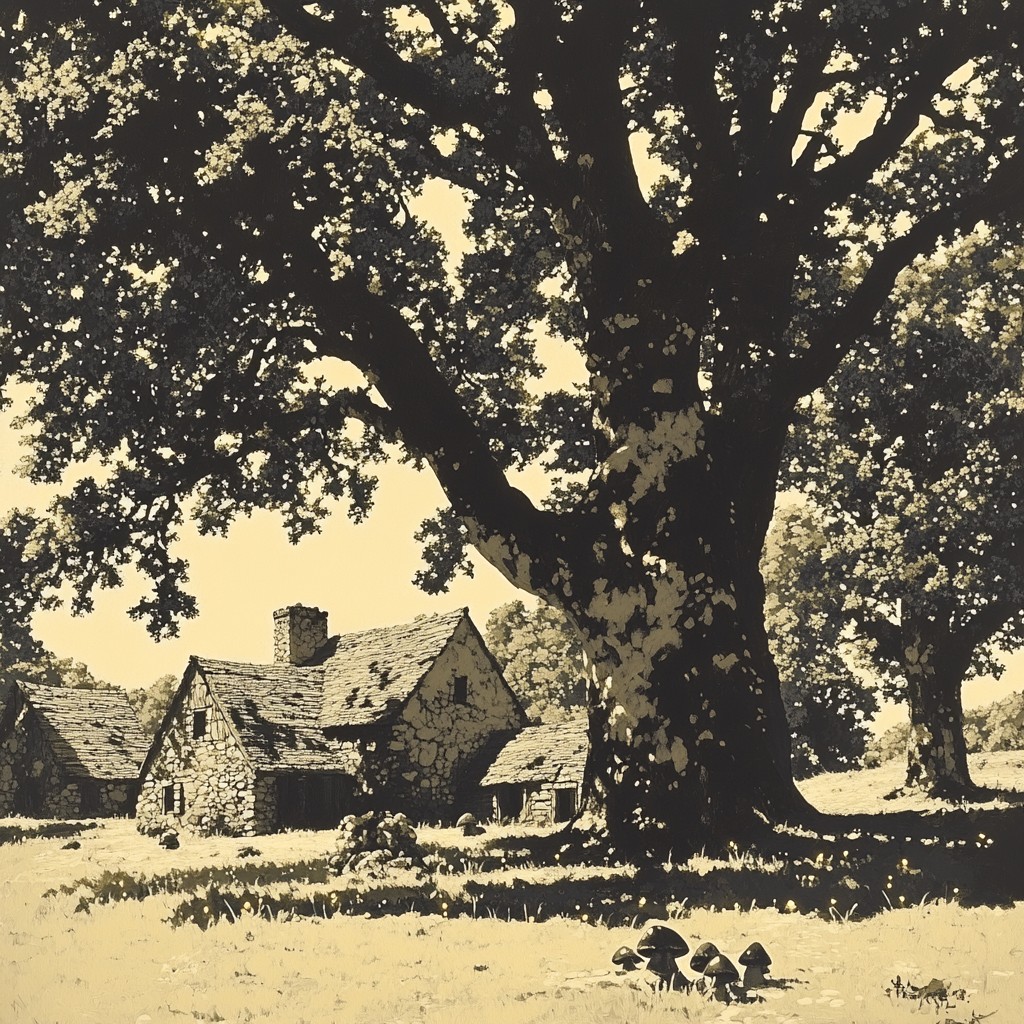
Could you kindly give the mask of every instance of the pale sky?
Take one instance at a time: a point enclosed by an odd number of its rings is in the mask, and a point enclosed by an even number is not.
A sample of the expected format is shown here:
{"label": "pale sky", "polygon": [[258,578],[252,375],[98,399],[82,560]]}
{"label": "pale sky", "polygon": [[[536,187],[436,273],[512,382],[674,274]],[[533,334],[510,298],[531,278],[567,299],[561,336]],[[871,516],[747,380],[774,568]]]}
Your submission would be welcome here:
{"label": "pale sky", "polygon": [[[340,506],[324,524],[323,533],[291,546],[276,514],[263,512],[235,524],[226,538],[202,538],[186,522],[178,550],[190,563],[189,591],[199,598],[199,618],[181,624],[180,638],[156,643],[149,638],[143,623],[130,620],[125,612],[143,594],[144,582],[126,571],[126,587],[97,594],[95,612],[76,619],[65,608],[36,615],[36,634],[56,655],[84,661],[98,677],[128,688],[149,684],[164,673],[182,674],[190,654],[266,662],[272,659],[272,611],[290,603],[314,604],[327,611],[332,634],[408,620],[422,612],[444,611],[465,605],[481,630],[490,611],[499,604],[524,596],[474,554],[475,579],[458,578],[447,595],[428,596],[413,585],[412,577],[422,563],[412,532],[443,503],[440,488],[430,474],[395,464],[383,467],[375,509],[367,523],[357,526],[347,520]],[[8,416],[0,418],[0,513],[11,507],[46,506],[50,491],[34,487],[13,472],[21,453]],[[455,190],[435,181],[415,205],[444,235],[454,263],[466,247],[460,227],[467,206]],[[976,681],[965,688],[967,706],[987,703],[1021,687],[1024,676],[1024,654],[1016,654],[1003,682]],[[579,360],[563,346],[548,345],[543,355],[554,358],[554,376],[560,384],[580,374]],[[647,156],[643,138],[638,134],[633,150],[642,182],[647,187],[664,169]],[[847,119],[847,146],[866,133],[878,112],[869,103],[862,116]],[[536,498],[544,485],[539,470],[516,482]],[[888,707],[875,726],[885,728],[906,715],[902,708]]]}

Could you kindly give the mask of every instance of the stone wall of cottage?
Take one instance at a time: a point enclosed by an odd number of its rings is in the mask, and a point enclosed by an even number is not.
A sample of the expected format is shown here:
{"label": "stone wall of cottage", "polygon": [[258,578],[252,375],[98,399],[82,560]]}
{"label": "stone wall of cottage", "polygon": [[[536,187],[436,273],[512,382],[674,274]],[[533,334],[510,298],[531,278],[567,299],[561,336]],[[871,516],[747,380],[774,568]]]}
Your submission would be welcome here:
{"label": "stone wall of cottage", "polygon": [[[271,779],[257,776],[216,705],[202,676],[196,672],[188,689],[161,741],[159,749],[142,780],[136,813],[138,830],[149,833],[164,828],[183,829],[200,834],[251,835],[272,830],[276,819],[276,797]],[[194,713],[204,709],[206,713],[206,734],[200,738],[193,738]],[[165,787],[172,787],[173,810],[165,811]]]}
{"label": "stone wall of cottage", "polygon": [[[471,627],[464,621],[447,647],[408,702],[382,749],[385,785],[380,787],[390,804],[422,819],[456,819],[465,809],[454,802],[464,782],[464,769],[494,732],[503,732],[520,727],[519,711],[510,692]],[[457,679],[466,679],[466,703],[455,703]],[[370,798],[379,803],[380,795]]]}
{"label": "stone wall of cottage", "polygon": [[[537,825],[546,825],[555,823],[555,795],[556,789],[562,790],[566,789],[574,791],[577,807],[581,798],[581,786],[557,786],[549,781],[522,784],[508,784],[497,787],[488,787],[491,791],[489,813],[495,819],[502,819]],[[509,790],[516,790],[521,807],[517,812],[509,813]]]}
{"label": "stone wall of cottage", "polygon": [[0,815],[25,813],[43,817],[66,818],[79,816],[81,801],[80,787],[62,771],[36,717],[22,698],[14,697],[15,706],[8,709],[6,717],[12,726],[0,745]]}
{"label": "stone wall of cottage", "polygon": [[39,720],[22,698],[18,696],[16,706],[9,709],[11,729],[0,743],[0,816],[23,814],[48,818],[104,817],[131,814],[137,789],[134,780],[98,780],[72,777],[62,768]]}

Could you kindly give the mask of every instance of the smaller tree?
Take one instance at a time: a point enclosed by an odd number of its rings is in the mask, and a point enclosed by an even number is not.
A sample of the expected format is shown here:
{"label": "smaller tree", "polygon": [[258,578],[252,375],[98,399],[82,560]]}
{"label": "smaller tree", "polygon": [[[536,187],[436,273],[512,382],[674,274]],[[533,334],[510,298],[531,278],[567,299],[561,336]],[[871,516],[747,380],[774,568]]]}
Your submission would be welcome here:
{"label": "smaller tree", "polygon": [[180,681],[176,675],[169,673],[160,676],[148,687],[139,688],[129,691],[128,699],[138,716],[146,734],[153,737],[159,727]]}
{"label": "smaller tree", "polygon": [[766,621],[773,655],[779,669],[782,695],[791,732],[794,776],[801,779],[823,771],[845,771],[861,761],[870,738],[868,723],[878,709],[876,694],[855,676],[843,654],[842,582],[832,579],[825,532],[810,506],[801,501],[778,507],[761,564],[766,584]]}
{"label": "smaller tree", "polygon": [[822,597],[863,642],[857,649],[865,668],[880,678],[887,696],[906,701],[909,713],[907,786],[939,795],[964,796],[972,790],[966,757],[961,696],[962,682],[979,675],[1001,675],[1000,652],[1016,649],[1024,635],[1024,551],[1019,542],[1024,526],[1021,486],[1024,476],[1024,337],[1021,304],[1024,293],[1024,246],[1009,244],[995,225],[906,272],[877,326],[844,361],[826,390],[809,403],[795,433],[787,467],[788,481],[820,509],[818,519],[827,535]]}
{"label": "smaller tree", "polygon": [[493,609],[486,622],[485,637],[488,646],[502,667],[506,679],[523,702],[530,719],[546,722],[558,722],[586,707],[586,688],[582,649],[578,636],[562,613],[554,607],[542,605],[531,611],[519,599]]}

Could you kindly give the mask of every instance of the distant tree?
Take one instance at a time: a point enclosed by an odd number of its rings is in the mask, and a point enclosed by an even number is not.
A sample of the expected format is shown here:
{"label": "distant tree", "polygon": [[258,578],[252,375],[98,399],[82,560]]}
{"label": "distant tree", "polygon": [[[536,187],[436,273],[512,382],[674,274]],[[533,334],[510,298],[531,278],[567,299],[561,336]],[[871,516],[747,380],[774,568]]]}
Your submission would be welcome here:
{"label": "distant tree", "polygon": [[1001,675],[1000,651],[1015,650],[1024,639],[1024,324],[1024,246],[1009,244],[1001,232],[991,228],[906,271],[880,322],[842,364],[821,396],[809,402],[788,464],[788,480],[816,505],[824,541],[814,565],[822,589],[818,597],[860,642],[851,649],[865,670],[881,679],[885,694],[908,705],[907,786],[956,797],[971,792],[963,727],[961,684],[977,675]]}
{"label": "distant tree", "polygon": [[586,673],[579,636],[559,610],[543,604],[530,612],[522,601],[517,600],[498,607],[491,612],[486,623],[485,638],[490,649],[502,667],[506,679],[521,698],[531,719],[546,722],[555,722],[586,710]]}
{"label": "distant tree", "polygon": [[[281,511],[294,538],[316,531],[336,498],[358,519],[370,512],[376,463],[396,453],[435,474],[446,504],[422,535],[433,559],[421,582],[443,589],[471,546],[516,586],[567,613],[588,656],[591,753],[586,780],[617,848],[636,856],[754,841],[768,822],[815,818],[792,781],[787,724],[765,629],[759,559],[772,514],[781,455],[796,402],[820,388],[873,323],[904,267],[981,222],[1021,219],[1024,118],[1020,103],[1024,11],[1019,3],[731,2],[432,2],[125,0],[114,6],[41,0],[7,10],[2,39],[3,213],[0,374],[32,385],[30,476],[56,483],[73,463],[94,457],[104,470],[82,478],[49,513],[59,539],[50,550],[80,609],[132,562],[154,585],[135,610],[161,636],[196,609],[175,537],[186,514],[212,534],[259,506]],[[465,256],[454,261],[417,203],[427,188],[445,188],[465,202]],[[574,387],[550,383],[536,341],[539,329],[585,362]],[[532,502],[508,471],[536,464],[564,482],[550,503]],[[843,131],[853,120],[864,128],[856,143]]]}
{"label": "distant tree", "polygon": [[150,686],[128,690],[128,699],[138,716],[147,735],[154,735],[162,722],[171,700],[180,682],[180,678],[172,673],[159,676]]}
{"label": "distant tree", "polygon": [[846,626],[840,580],[832,579],[826,533],[809,504],[791,500],[777,508],[761,564],[767,591],[765,613],[772,653],[779,670],[782,695],[791,732],[794,772],[799,779],[824,771],[846,771],[861,762],[870,736],[868,724],[878,707],[875,692],[853,674],[845,652],[849,648],[842,634]]}
{"label": "distant tree", "polygon": [[[966,746],[969,753],[1024,750],[1024,693],[1018,692],[989,705],[964,712],[964,731]],[[869,766],[887,761],[905,757],[910,731],[909,723],[900,723],[891,727],[869,743],[865,757],[865,764]]]}
{"label": "distant tree", "polygon": [[20,680],[40,685],[55,686],[78,689],[108,689],[113,688],[111,684],[97,678],[85,663],[77,661],[72,658],[58,658],[48,652],[43,652],[40,656],[30,661],[15,663],[0,670],[0,678],[10,681]]}

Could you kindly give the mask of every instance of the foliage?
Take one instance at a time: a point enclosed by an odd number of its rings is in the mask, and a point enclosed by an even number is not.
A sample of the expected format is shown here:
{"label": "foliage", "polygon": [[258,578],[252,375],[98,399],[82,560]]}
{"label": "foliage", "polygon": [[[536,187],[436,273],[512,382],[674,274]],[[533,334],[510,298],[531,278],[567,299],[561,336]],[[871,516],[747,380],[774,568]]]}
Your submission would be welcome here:
{"label": "foliage", "polygon": [[488,647],[500,664],[506,679],[523,702],[529,716],[533,721],[550,722],[565,720],[586,706],[585,672],[579,635],[556,607],[541,605],[531,611],[519,600],[499,606],[490,613],[485,628],[485,639]]}
{"label": "foliage", "polygon": [[41,656],[29,662],[19,662],[0,670],[0,681],[4,682],[21,680],[38,685],[59,686],[76,689],[110,689],[113,685],[96,678],[85,663],[76,661],[72,658],[58,658],[48,652],[43,652]]}
{"label": "foliage", "polygon": [[803,778],[821,771],[841,771],[858,765],[863,755],[870,735],[868,723],[879,707],[874,692],[853,674],[843,651],[848,646],[843,635],[845,624],[842,603],[842,581],[834,579],[828,557],[826,534],[812,506],[793,500],[778,508],[761,563],[767,590],[765,612],[773,656],[779,669],[781,686],[791,732],[794,775]]}
{"label": "foliage", "polygon": [[173,674],[169,673],[161,676],[148,687],[128,691],[128,699],[138,716],[146,735],[153,736],[159,728],[168,709],[171,700],[180,682],[179,678]]}
{"label": "foliage", "polygon": [[390,869],[422,867],[423,851],[418,842],[415,831],[404,814],[372,810],[360,815],[348,815],[342,821],[333,851],[328,860],[328,865],[337,875],[352,872],[374,877],[383,877]]}

